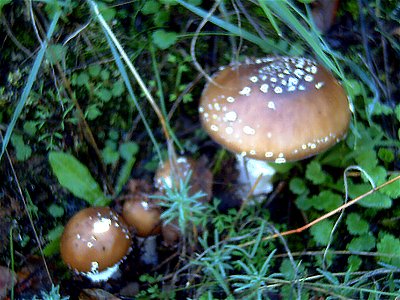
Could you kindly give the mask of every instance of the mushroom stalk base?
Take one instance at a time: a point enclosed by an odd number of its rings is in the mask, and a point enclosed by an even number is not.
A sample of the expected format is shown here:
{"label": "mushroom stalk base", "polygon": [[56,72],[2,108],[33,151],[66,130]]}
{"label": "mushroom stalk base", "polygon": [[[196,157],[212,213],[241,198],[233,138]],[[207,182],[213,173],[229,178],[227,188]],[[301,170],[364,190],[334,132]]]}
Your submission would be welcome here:
{"label": "mushroom stalk base", "polygon": [[276,171],[267,162],[244,157],[240,155],[236,155],[236,168],[239,173],[237,180],[240,186],[238,189],[238,194],[241,198],[245,198],[256,183],[259,176],[262,175],[262,176],[256,187],[254,189],[252,195],[256,196],[269,193],[272,191],[273,187],[271,180]]}
{"label": "mushroom stalk base", "polygon": [[140,247],[141,245],[140,261],[146,265],[150,265],[153,266],[157,264],[158,262],[158,255],[156,247],[156,236],[150,236],[145,238],[141,237],[137,237]]}
{"label": "mushroom stalk base", "polygon": [[112,277],[113,277],[117,276],[119,269],[119,263],[118,263],[113,266],[101,271],[100,272],[95,269],[94,269],[90,272],[84,273],[84,272],[80,274],[82,274],[88,278],[93,282],[99,282],[106,281]]}

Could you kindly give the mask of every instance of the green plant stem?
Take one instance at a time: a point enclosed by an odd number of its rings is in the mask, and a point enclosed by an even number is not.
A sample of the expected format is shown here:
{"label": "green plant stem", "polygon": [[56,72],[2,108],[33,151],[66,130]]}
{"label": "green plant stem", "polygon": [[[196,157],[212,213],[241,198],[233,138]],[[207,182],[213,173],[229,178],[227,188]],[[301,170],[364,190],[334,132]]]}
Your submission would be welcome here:
{"label": "green plant stem", "polygon": [[[152,59],[152,64],[159,92],[160,102],[161,111],[163,115],[165,120],[169,120],[165,105],[165,100],[163,92],[162,84],[160,76],[160,72],[158,70],[157,66],[157,62],[155,50],[153,44],[149,44],[151,45],[149,46]],[[176,136],[172,130],[169,124],[169,122],[166,122],[167,130],[169,131],[171,138],[172,138],[179,149],[179,151],[183,151],[183,148]]]}

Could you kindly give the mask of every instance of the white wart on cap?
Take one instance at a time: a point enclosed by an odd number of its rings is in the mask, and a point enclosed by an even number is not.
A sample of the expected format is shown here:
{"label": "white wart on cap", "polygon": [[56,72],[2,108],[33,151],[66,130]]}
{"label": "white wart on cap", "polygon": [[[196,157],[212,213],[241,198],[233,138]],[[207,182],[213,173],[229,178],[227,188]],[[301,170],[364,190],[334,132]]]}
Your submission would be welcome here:
{"label": "white wart on cap", "polygon": [[209,82],[205,88],[201,97],[199,111],[202,124],[211,137],[229,150],[254,159],[281,163],[298,160],[317,154],[331,147],[345,136],[349,126],[351,115],[347,97],[342,87],[334,77],[323,67],[310,59],[298,57],[266,57],[249,63],[226,67],[213,76],[213,82]]}

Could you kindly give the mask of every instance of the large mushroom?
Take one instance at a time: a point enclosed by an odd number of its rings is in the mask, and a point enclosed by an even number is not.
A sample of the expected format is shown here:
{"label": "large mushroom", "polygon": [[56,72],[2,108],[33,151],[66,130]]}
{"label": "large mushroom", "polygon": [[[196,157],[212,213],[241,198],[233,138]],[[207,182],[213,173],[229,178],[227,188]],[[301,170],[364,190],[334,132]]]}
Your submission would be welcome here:
{"label": "large mushroom", "polygon": [[125,223],[119,215],[108,207],[89,207],[80,211],[69,220],[62,234],[60,248],[61,256],[65,263],[76,272],[84,275],[95,282],[109,279],[118,269],[120,262],[124,259],[131,249],[131,237]]}
{"label": "large mushroom", "polygon": [[[245,157],[259,162],[252,161],[247,164],[252,166],[243,173],[239,179],[248,177],[251,185],[260,174],[265,174],[264,182],[259,182],[257,192],[269,193],[272,189],[269,179],[276,172],[266,162],[281,163],[303,159],[317,154],[329,148],[344,138],[348,129],[351,115],[348,101],[345,91],[331,73],[312,59],[300,57],[288,57],[272,56],[244,63],[226,67],[221,70],[212,77],[212,81],[207,84],[202,94],[199,108],[200,118],[204,128],[214,140],[231,151],[237,153],[240,161]],[[251,168],[256,170],[261,167],[261,172],[256,172],[253,176]]]}

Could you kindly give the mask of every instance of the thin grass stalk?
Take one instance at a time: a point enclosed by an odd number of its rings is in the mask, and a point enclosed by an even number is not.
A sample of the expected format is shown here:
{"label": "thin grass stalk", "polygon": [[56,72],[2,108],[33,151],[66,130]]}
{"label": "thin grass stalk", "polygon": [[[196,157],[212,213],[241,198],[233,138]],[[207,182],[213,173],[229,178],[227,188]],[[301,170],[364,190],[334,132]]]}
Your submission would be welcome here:
{"label": "thin grass stalk", "polygon": [[153,144],[160,161],[162,160],[161,150],[153,134],[150,126],[146,120],[146,118],[139,104],[135,95],[127,73],[118,53],[107,32],[104,29],[104,32],[114,58],[120,73],[124,81],[131,99],[139,114]]}
{"label": "thin grass stalk", "polygon": [[[209,17],[209,21],[214,24],[223,29],[224,29],[232,34],[243,37],[245,39],[257,45],[262,48],[264,52],[270,53],[271,52],[275,52],[284,53],[286,49],[271,39],[263,39],[241,28],[214,16]],[[203,18],[205,18],[208,14],[208,12],[191,4],[186,1],[180,0],[175,1],[195,14]]]}
{"label": "thin grass stalk", "polygon": [[[128,56],[121,45],[102,15],[99,11],[97,4],[92,0],[87,0],[101,26],[117,49],[123,60],[127,64],[128,68],[131,72],[142,90],[157,116],[161,124],[163,132],[168,143],[171,139],[166,122],[166,121],[161,111],[151,95],[145,84],[136,69],[133,65]],[[173,143],[169,143],[168,151],[169,150],[173,149]],[[163,161],[160,159],[161,163]]]}
{"label": "thin grass stalk", "polygon": [[[300,233],[306,230],[325,219],[326,219],[340,212],[344,209],[353,205],[366,197],[383,188],[388,185],[400,180],[400,175],[395,177],[376,187],[350,201],[314,220],[301,227],[283,232],[279,234],[275,234],[264,237],[263,241],[274,239],[280,236],[285,236],[297,233]],[[254,244],[254,241],[251,241],[238,245],[242,247]]]}
{"label": "thin grass stalk", "polygon": [[[11,157],[9,155],[7,150],[5,150],[5,152],[11,171],[14,181],[17,187],[18,193],[23,203],[24,209],[27,215],[37,244],[41,255],[46,272],[50,282],[52,285],[54,284],[45,258],[43,252],[43,250],[42,243],[36,230],[35,227],[32,216],[28,208],[28,206],[21,187],[19,183],[19,180],[16,173],[12,163]],[[0,137],[1,141],[4,141],[1,132],[0,133]]]}
{"label": "thin grass stalk", "polygon": [[267,6],[286,24],[293,30],[299,34],[309,45],[314,52],[321,61],[331,70],[338,76],[342,79],[344,79],[344,75],[341,69],[337,63],[333,63],[331,58],[326,54],[321,46],[321,38],[319,34],[315,31],[311,32],[301,24],[297,17],[295,16],[291,10],[294,10],[298,16],[302,17],[303,15],[291,4],[287,1],[271,1],[259,0],[259,4],[261,2]]}
{"label": "thin grass stalk", "polygon": [[[157,66],[157,61],[154,47],[151,43],[150,46],[150,50],[152,61],[153,70],[155,77],[159,93],[159,98],[160,103],[161,111],[164,116],[165,120],[169,120],[168,114],[166,110],[165,102],[165,98],[163,92],[162,84],[160,76],[160,73]],[[170,126],[170,122],[166,122],[166,125],[171,137],[179,149],[179,151],[183,152],[184,150],[181,144],[173,131]]]}

